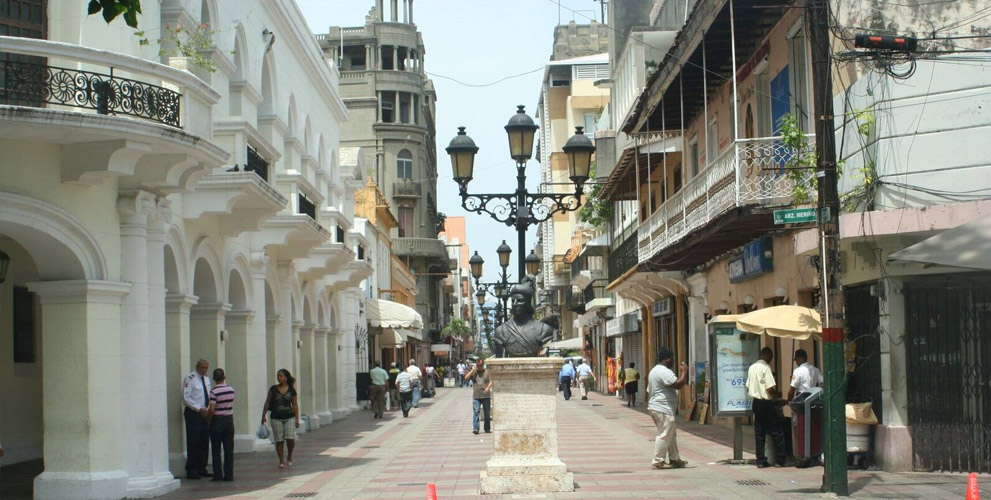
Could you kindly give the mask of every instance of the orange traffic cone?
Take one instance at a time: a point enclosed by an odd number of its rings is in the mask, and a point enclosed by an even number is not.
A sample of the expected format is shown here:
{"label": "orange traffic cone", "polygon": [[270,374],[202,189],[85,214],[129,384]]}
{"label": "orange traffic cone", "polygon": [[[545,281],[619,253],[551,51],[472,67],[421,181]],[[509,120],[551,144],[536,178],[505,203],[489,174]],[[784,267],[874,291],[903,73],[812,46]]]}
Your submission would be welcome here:
{"label": "orange traffic cone", "polygon": [[965,500],[980,500],[980,492],[978,484],[977,473],[970,473],[968,483]]}
{"label": "orange traffic cone", "polygon": [[434,483],[430,483],[427,485],[426,500],[437,500],[437,496],[436,487]]}

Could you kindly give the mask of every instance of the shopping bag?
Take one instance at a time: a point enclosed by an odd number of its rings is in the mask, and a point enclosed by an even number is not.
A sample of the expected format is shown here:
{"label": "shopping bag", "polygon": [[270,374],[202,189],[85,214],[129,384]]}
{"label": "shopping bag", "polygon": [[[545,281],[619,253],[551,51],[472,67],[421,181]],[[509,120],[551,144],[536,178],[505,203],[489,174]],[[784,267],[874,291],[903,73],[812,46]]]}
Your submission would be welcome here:
{"label": "shopping bag", "polygon": [[260,439],[268,439],[270,432],[268,428],[265,424],[260,424],[256,432],[256,436]]}
{"label": "shopping bag", "polygon": [[853,424],[875,425],[879,423],[876,416],[872,410],[870,401],[865,403],[847,403],[845,408],[846,410],[846,422]]}

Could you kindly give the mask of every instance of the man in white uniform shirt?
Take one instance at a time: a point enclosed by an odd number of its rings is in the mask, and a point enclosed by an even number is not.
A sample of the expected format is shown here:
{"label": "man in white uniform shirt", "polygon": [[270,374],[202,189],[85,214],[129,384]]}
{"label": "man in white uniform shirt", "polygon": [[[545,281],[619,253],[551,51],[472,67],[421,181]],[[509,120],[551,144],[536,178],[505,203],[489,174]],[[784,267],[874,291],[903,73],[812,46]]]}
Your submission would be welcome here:
{"label": "man in white uniform shirt", "polygon": [[196,369],[183,379],[183,394],[184,416],[186,428],[186,437],[187,459],[185,467],[188,479],[197,479],[214,476],[206,468],[210,442],[208,414],[209,408],[209,396],[212,385],[212,381],[206,375],[210,364],[204,359],[199,359],[196,365]]}
{"label": "man in white uniform shirt", "polygon": [[794,355],[794,360],[797,366],[792,375],[788,397],[788,400],[792,400],[795,395],[808,392],[814,387],[820,386],[823,382],[823,378],[820,370],[808,362],[808,357],[805,350],[799,348]]}

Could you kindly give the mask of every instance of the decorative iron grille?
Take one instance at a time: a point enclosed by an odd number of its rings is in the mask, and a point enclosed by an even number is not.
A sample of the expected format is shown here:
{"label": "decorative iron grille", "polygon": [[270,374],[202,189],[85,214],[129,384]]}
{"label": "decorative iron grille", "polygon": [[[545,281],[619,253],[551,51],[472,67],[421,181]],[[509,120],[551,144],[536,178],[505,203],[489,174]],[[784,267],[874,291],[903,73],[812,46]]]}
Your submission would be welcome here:
{"label": "decorative iron grille", "polygon": [[112,67],[110,74],[105,74],[24,62],[0,61],[0,103],[6,104],[39,106],[43,103],[63,105],[96,110],[97,114],[123,114],[152,120],[175,127],[180,127],[180,100],[181,94],[161,87],[125,78],[114,77]]}
{"label": "decorative iron grille", "polygon": [[264,181],[268,182],[268,172],[269,164],[263,157],[258,154],[257,150],[247,145],[247,163],[244,170],[247,171],[252,171]]}

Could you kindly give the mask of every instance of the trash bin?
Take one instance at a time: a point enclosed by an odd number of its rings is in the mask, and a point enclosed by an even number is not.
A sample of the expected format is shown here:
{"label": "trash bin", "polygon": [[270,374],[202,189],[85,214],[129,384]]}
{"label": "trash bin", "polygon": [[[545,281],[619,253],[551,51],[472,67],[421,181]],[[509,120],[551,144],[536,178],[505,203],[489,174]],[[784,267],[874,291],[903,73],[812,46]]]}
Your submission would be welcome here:
{"label": "trash bin", "polygon": [[793,455],[798,458],[803,458],[807,459],[817,457],[822,451],[821,437],[822,433],[823,407],[821,396],[821,389],[815,388],[814,392],[802,393],[796,396],[789,404],[792,411],[792,435]]}

